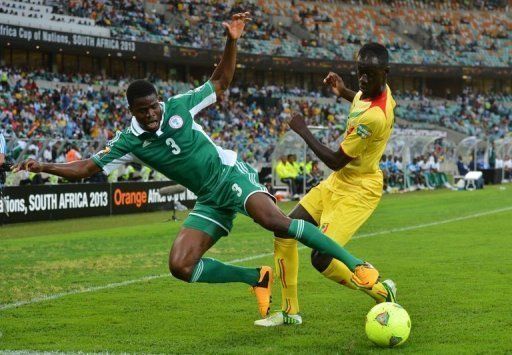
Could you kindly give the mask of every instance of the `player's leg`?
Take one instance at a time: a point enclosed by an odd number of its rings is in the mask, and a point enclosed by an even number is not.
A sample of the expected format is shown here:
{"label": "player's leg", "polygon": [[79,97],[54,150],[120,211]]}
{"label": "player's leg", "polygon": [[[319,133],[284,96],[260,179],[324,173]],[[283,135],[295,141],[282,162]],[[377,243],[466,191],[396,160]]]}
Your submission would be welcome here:
{"label": "player's leg", "polygon": [[[324,196],[324,212],[322,215],[320,223],[325,234],[341,245],[344,246],[361,226],[370,216],[378,203],[378,199],[365,202],[361,201],[360,197],[344,196],[340,196],[328,191],[328,196]],[[356,275],[344,264],[328,255],[319,252],[314,250],[311,255],[311,263],[323,276],[337,283],[352,289],[361,289],[373,298],[378,302],[383,302],[387,300],[394,300],[395,292],[395,288],[391,280],[386,283],[377,282],[371,289],[359,287]],[[306,202],[305,208],[311,208]]]}
{"label": "player's leg", "polygon": [[187,218],[171,249],[169,259],[169,267],[172,274],[179,279],[189,282],[220,283],[237,282],[245,283],[251,286],[257,297],[260,313],[263,317],[268,314],[271,299],[272,271],[267,265],[260,268],[249,268],[225,264],[215,259],[203,257],[204,253],[214,245],[217,240],[229,233],[235,213],[231,211],[226,211],[209,206],[205,206],[198,202]]}
{"label": "player's leg", "polygon": [[269,198],[268,194],[259,192],[249,196],[245,204],[245,208],[248,214],[259,224],[266,229],[282,236],[290,236],[296,239],[305,245],[322,253],[330,255],[344,263],[357,276],[356,281],[360,287],[371,288],[377,281],[379,272],[370,265],[352,255],[343,247],[322,233],[315,225],[303,220],[289,218],[275,205],[273,200]]}
{"label": "player's leg", "polygon": [[355,275],[343,263],[327,255],[318,253],[317,251],[313,251],[311,255],[311,261],[313,266],[325,277],[339,284],[355,290],[359,289],[366,293],[378,303],[385,302],[396,302],[396,286],[392,280],[387,280],[375,283],[371,289],[361,288],[358,287],[351,281]]}
{"label": "player's leg", "polygon": [[169,267],[172,275],[181,280],[189,282],[221,283],[236,282],[241,282],[253,286],[257,284],[259,280],[260,274],[259,270],[255,268],[247,268],[225,264],[217,260],[203,257],[204,253],[215,243],[214,239],[204,232],[199,230],[187,228],[182,228],[172,246],[169,258]]}
{"label": "player's leg", "polygon": [[[299,310],[297,286],[298,284],[298,269],[299,265],[297,240],[282,235],[276,234],[274,241],[274,257],[276,273],[281,281],[282,291],[282,310],[288,314],[298,314]],[[317,221],[298,203],[288,216],[292,219],[298,219],[306,221],[318,227]]]}
{"label": "player's leg", "polygon": [[[255,321],[255,325],[268,327],[286,324],[302,324],[302,318],[299,313],[298,292],[298,269],[299,265],[297,240],[292,238],[288,238],[275,234],[274,245],[274,257],[276,274],[280,280],[282,293],[281,291],[282,298],[281,311],[275,313],[266,318]],[[317,226],[316,220],[298,203],[288,216],[293,219],[302,219]]]}
{"label": "player's leg", "polygon": [[287,217],[275,204],[275,200],[257,180],[257,171],[243,162],[237,161],[234,168],[226,179],[223,188],[214,196],[219,206],[234,207],[253,218],[258,224],[280,236],[290,239],[294,238],[306,245],[343,261],[357,275],[362,287],[370,287],[378,280],[378,272],[374,268],[353,256],[342,247],[319,231],[316,226],[306,221]]}
{"label": "player's leg", "polygon": [[[297,290],[298,278],[298,255],[297,240],[278,234],[275,234],[274,245],[274,250],[275,270],[280,279],[282,288],[282,310],[287,314],[298,314],[299,310]],[[300,219],[308,222],[318,227],[322,210],[321,185],[311,189],[293,209],[288,216],[292,219]],[[305,201],[310,201],[309,205],[313,205],[316,207],[306,210],[302,204]]]}

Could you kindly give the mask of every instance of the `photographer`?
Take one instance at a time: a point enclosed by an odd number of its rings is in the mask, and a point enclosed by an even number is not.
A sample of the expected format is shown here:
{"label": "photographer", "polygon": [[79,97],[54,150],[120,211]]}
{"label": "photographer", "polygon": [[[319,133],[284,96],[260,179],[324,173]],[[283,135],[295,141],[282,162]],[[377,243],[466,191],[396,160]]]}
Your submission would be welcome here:
{"label": "photographer", "polygon": [[[0,204],[4,204],[3,189],[6,181],[6,172],[9,171],[12,165],[6,162],[6,142],[4,137],[2,131],[0,131]],[[2,213],[0,216],[0,225],[3,225],[4,214]],[[3,205],[2,211],[4,211],[7,215],[6,207],[7,206]]]}
{"label": "photographer", "polygon": [[9,165],[6,161],[6,142],[2,132],[0,130],[0,192],[5,183],[6,177],[6,172],[10,170],[10,166]]}

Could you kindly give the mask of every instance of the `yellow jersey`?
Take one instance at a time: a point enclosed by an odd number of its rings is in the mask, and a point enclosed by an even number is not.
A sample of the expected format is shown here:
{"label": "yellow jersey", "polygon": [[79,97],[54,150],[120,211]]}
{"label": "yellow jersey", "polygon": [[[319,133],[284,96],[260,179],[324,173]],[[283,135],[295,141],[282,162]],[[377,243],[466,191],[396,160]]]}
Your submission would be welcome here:
{"label": "yellow jersey", "polygon": [[296,178],[298,174],[298,173],[293,165],[288,162],[284,163],[280,160],[276,166],[276,170],[277,174],[280,179],[292,178]]}
{"label": "yellow jersey", "polygon": [[396,104],[391,94],[390,88],[386,85],[385,91],[379,96],[373,99],[361,99],[362,91],[357,92],[350,108],[345,136],[341,144],[341,148],[345,154],[353,158],[351,162],[341,169],[332,173],[325,182],[327,188],[337,193],[345,194],[360,193],[361,189],[373,196],[381,198],[383,186],[383,175],[378,165],[392,132],[394,121],[394,109]]}

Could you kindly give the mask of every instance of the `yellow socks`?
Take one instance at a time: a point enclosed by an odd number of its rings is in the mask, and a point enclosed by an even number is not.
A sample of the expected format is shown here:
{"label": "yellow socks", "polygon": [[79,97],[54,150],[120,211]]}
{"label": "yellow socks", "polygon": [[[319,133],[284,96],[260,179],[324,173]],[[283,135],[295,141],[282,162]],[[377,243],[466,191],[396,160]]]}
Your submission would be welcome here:
{"label": "yellow socks", "polygon": [[[351,281],[351,277],[352,273],[345,264],[335,259],[333,259],[326,269],[322,273],[325,277],[335,282],[343,285],[352,289],[358,289]],[[362,289],[362,291],[366,293],[371,297],[378,303],[385,302],[388,294],[387,290],[384,287],[381,282],[377,282],[371,290]]]}
{"label": "yellow socks", "polygon": [[282,310],[290,314],[297,314],[299,310],[297,291],[298,275],[298,252],[297,241],[294,239],[274,238],[274,257],[276,273],[281,283],[282,289]]}
{"label": "yellow socks", "polygon": [[[298,279],[298,242],[294,239],[274,238],[274,257],[276,274],[281,283],[282,293],[282,310],[290,314],[295,314],[299,313],[298,295],[297,289]],[[352,289],[358,289],[351,281],[352,273],[348,267],[337,259],[333,259],[329,265],[322,273],[327,278]],[[371,290],[361,289],[378,303],[385,302],[388,293],[381,282],[377,282]]]}
{"label": "yellow socks", "polygon": [[357,289],[357,287],[351,283],[351,278],[352,272],[348,268],[348,267],[338,260],[332,259],[331,263],[328,266],[322,273],[325,277],[335,282],[343,285],[348,287],[352,289]]}
{"label": "yellow socks", "polygon": [[386,302],[386,299],[388,295],[388,291],[385,288],[381,282],[377,282],[370,290],[362,290],[366,293],[371,297],[378,303]]}

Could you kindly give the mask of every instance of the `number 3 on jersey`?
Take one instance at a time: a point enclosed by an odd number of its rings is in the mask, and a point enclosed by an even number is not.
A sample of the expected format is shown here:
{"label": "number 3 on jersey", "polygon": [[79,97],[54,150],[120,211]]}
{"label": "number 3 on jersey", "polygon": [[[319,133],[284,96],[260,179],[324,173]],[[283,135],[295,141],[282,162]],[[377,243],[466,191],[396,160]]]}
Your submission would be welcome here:
{"label": "number 3 on jersey", "polygon": [[234,191],[238,197],[241,197],[242,193],[242,191],[241,187],[237,184],[236,183],[232,185],[232,191]]}
{"label": "number 3 on jersey", "polygon": [[171,147],[171,153],[173,153],[175,155],[179,154],[181,151],[181,149],[172,138],[167,138],[166,141],[166,145]]}

